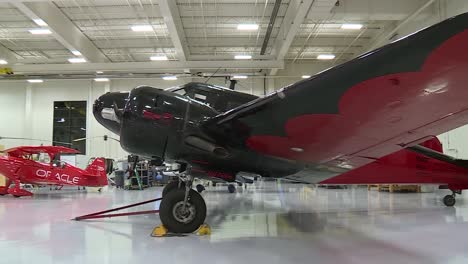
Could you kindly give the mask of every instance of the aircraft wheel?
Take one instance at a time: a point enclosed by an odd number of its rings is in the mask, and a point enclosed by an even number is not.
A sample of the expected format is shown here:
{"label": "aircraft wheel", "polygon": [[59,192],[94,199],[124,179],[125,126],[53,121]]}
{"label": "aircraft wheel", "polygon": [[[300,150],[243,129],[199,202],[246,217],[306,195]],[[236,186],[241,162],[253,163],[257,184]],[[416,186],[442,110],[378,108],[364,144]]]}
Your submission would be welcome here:
{"label": "aircraft wheel", "polygon": [[446,195],[443,199],[444,206],[445,205],[449,207],[451,207],[455,205],[456,201],[455,197],[452,195]]}
{"label": "aircraft wheel", "polygon": [[[164,188],[162,193],[162,197],[163,197],[168,193],[173,190],[177,189],[179,185],[179,181],[173,181],[166,184],[166,186]],[[181,182],[181,189],[184,189],[185,191],[185,183],[183,182]]]}
{"label": "aircraft wheel", "polygon": [[236,190],[235,186],[232,184],[230,184],[229,183],[228,188],[229,193],[234,193]]}
{"label": "aircraft wheel", "polygon": [[242,187],[240,186],[244,185],[240,182],[237,182],[238,186]]}
{"label": "aircraft wheel", "polygon": [[196,188],[199,193],[202,193],[205,189],[205,187],[203,185],[199,184],[195,186],[197,187]]}
{"label": "aircraft wheel", "polygon": [[162,200],[160,206],[160,218],[162,223],[170,232],[177,233],[191,233],[195,231],[204,223],[206,216],[206,205],[202,196],[197,192],[191,189],[189,192],[188,198],[186,206],[184,206],[185,192],[185,188],[174,190],[166,194]]}

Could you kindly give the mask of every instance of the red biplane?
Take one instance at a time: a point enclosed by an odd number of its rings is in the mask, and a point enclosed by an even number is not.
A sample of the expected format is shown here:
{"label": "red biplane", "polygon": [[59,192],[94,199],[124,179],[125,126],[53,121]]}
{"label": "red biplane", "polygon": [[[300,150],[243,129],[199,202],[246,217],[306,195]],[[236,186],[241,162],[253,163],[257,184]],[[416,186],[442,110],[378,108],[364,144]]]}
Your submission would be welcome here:
{"label": "red biplane", "polygon": [[[66,185],[100,187],[108,184],[105,166],[105,160],[102,158],[97,158],[84,170],[80,169],[60,160],[60,154],[76,154],[80,153],[76,150],[60,146],[23,146],[5,150],[6,156],[0,156],[0,173],[7,177],[7,182],[6,186],[0,188],[0,195],[10,194],[16,197],[27,196],[32,196],[32,193],[21,188],[20,183],[26,183],[40,185],[55,185],[62,186]],[[15,183],[14,187],[10,188],[11,182]]]}

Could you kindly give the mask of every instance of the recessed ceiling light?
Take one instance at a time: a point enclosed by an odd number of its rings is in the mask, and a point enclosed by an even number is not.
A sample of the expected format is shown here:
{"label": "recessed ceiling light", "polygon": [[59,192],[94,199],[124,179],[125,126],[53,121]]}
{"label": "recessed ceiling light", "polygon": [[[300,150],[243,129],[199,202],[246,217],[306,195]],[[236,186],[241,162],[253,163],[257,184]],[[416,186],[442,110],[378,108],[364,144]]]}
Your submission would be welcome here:
{"label": "recessed ceiling light", "polygon": [[81,56],[82,55],[80,51],[76,50],[73,50],[71,51],[73,55],[74,54],[76,56]]}
{"label": "recessed ceiling light", "polygon": [[317,59],[322,60],[330,60],[335,58],[335,55],[331,54],[321,54],[317,56]]}
{"label": "recessed ceiling light", "polygon": [[258,30],[259,26],[260,25],[254,24],[238,24],[237,29],[240,30]]}
{"label": "recessed ceiling light", "polygon": [[0,59],[0,64],[5,65],[3,64],[8,64],[8,62],[6,60]]}
{"label": "recessed ceiling light", "polygon": [[71,58],[67,60],[71,63],[85,63],[86,61],[86,59],[82,58]]}
{"label": "recessed ceiling light", "polygon": [[164,80],[177,80],[177,76],[165,76],[161,78]]}
{"label": "recessed ceiling light", "polygon": [[96,71],[97,74],[103,74],[105,72],[101,71]]}
{"label": "recessed ceiling light", "polygon": [[29,33],[36,35],[45,35],[53,33],[48,29],[32,29],[28,31],[31,32]]}
{"label": "recessed ceiling light", "polygon": [[358,30],[362,28],[364,26],[361,24],[343,24],[341,27],[341,29],[347,29]]}
{"label": "recessed ceiling light", "polygon": [[131,26],[131,30],[137,32],[144,32],[153,31],[153,27],[150,25],[133,25],[135,26]]}
{"label": "recessed ceiling light", "polygon": [[43,80],[39,79],[31,79],[27,80],[29,83],[43,83]]}
{"label": "recessed ceiling light", "polygon": [[245,75],[235,75],[230,78],[235,79],[246,79],[249,77]]}
{"label": "recessed ceiling light", "polygon": [[107,82],[110,80],[107,78],[95,78],[94,81],[99,82]]}
{"label": "recessed ceiling light", "polygon": [[305,79],[312,77],[309,75],[302,75],[302,78]]}
{"label": "recessed ceiling light", "polygon": [[234,58],[240,60],[245,59],[243,60],[250,59],[253,57],[251,55],[235,55]]}
{"label": "recessed ceiling light", "polygon": [[152,56],[151,55],[150,60],[155,61],[164,61],[168,60],[167,56],[163,55],[161,56]]}
{"label": "recessed ceiling light", "polygon": [[41,19],[33,19],[33,20],[37,25],[42,26],[47,26],[47,23]]}

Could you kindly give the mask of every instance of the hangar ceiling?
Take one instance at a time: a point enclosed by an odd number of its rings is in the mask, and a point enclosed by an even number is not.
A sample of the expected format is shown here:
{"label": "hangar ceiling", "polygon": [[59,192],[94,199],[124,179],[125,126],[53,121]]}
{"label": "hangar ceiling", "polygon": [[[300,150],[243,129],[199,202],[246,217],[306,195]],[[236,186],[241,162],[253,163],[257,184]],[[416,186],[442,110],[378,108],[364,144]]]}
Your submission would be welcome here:
{"label": "hangar ceiling", "polygon": [[[6,60],[16,73],[74,73],[99,71],[140,72],[151,72],[162,70],[177,72],[204,70],[213,71],[220,67],[226,69],[262,69],[272,76],[287,63],[317,63],[319,55],[335,55],[330,64],[342,63],[366,51],[383,37],[393,37],[388,35],[405,20],[434,1],[422,0],[397,0],[393,1],[379,0],[179,0],[61,0],[54,1],[36,0],[0,0],[0,59]],[[238,30],[239,24],[250,24],[259,25],[257,30]],[[343,29],[343,24],[362,24],[361,29]],[[31,34],[34,29],[50,30],[50,34]],[[249,55],[252,59],[242,60],[234,59],[236,55]],[[74,59],[84,59],[82,63],[70,63]],[[168,59],[161,61],[151,61],[155,59]]]}

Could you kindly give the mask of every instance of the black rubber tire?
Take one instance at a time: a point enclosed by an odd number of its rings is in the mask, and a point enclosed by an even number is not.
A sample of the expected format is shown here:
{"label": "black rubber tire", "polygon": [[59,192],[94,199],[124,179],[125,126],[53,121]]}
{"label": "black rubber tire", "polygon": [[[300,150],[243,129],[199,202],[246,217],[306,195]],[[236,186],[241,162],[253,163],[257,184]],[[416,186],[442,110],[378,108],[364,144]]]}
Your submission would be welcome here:
{"label": "black rubber tire", "polygon": [[456,201],[455,197],[452,195],[446,195],[443,199],[444,206],[445,205],[449,207],[451,207],[455,205]]}
{"label": "black rubber tire", "polygon": [[[166,185],[163,190],[162,194],[162,198],[163,197],[168,193],[173,190],[177,189],[179,185],[179,181],[173,181],[166,184]],[[183,182],[181,182],[181,189],[184,189],[185,191],[185,183]]]}
{"label": "black rubber tire", "polygon": [[243,184],[241,182],[237,182],[237,184],[240,188]]}
{"label": "black rubber tire", "polygon": [[183,189],[177,189],[170,192],[162,199],[160,206],[160,211],[159,213],[161,222],[170,232],[177,233],[191,233],[195,231],[204,223],[206,216],[206,205],[204,200],[202,196],[197,192],[191,189],[189,193],[188,202],[195,207],[195,216],[193,220],[188,223],[184,223],[180,222],[174,217],[173,213],[173,209],[175,205],[179,202],[184,201],[185,197],[185,188]]}
{"label": "black rubber tire", "polygon": [[205,187],[203,185],[199,184],[197,186],[196,184],[196,189],[198,193],[202,193],[205,189]]}
{"label": "black rubber tire", "polygon": [[216,182],[212,182],[212,186],[215,187],[216,187],[217,183]]}
{"label": "black rubber tire", "polygon": [[235,186],[232,184],[230,184],[229,183],[228,188],[229,193],[234,193],[236,190]]}

